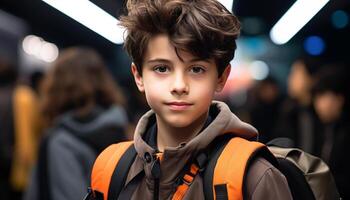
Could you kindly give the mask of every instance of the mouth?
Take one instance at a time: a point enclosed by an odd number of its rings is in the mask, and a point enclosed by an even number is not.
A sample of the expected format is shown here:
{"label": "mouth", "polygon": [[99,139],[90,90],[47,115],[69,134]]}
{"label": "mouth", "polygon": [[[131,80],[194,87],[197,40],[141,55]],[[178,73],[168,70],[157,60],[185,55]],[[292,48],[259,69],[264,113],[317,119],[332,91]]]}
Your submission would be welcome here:
{"label": "mouth", "polygon": [[168,102],[164,104],[170,107],[168,108],[172,109],[170,110],[180,111],[189,109],[193,104],[192,103],[184,102],[179,102],[173,101],[175,102]]}

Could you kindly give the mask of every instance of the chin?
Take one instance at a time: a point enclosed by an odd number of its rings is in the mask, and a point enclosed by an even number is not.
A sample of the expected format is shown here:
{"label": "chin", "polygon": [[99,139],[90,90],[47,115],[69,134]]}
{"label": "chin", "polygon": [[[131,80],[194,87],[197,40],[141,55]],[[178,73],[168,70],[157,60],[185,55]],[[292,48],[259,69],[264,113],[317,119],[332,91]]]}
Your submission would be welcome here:
{"label": "chin", "polygon": [[187,127],[192,123],[188,121],[176,121],[174,122],[169,122],[170,125],[177,128],[183,128]]}
{"label": "chin", "polygon": [[168,124],[174,127],[178,128],[182,128],[187,127],[192,123],[194,122],[190,120],[185,118],[180,118],[182,119],[170,119],[166,120]]}

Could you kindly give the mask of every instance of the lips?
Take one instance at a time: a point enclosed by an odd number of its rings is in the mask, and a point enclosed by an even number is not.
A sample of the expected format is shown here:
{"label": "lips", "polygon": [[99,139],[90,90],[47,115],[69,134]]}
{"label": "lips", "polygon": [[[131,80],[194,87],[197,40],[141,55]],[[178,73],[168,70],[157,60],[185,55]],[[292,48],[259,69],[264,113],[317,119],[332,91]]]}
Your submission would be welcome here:
{"label": "lips", "polygon": [[168,106],[169,106],[170,109],[173,110],[177,111],[186,110],[190,108],[193,104],[186,102],[167,102],[169,103],[164,103]]}

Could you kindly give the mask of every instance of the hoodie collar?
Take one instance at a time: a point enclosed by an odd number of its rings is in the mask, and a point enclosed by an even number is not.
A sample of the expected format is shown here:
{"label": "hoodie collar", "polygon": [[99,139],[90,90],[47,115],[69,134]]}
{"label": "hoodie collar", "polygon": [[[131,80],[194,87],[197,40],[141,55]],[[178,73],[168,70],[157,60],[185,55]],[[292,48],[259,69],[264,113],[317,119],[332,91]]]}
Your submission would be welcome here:
{"label": "hoodie collar", "polygon": [[[198,135],[189,142],[188,141],[187,145],[196,145],[199,149],[204,148],[213,140],[219,135],[228,134],[233,134],[236,136],[241,137],[248,140],[257,140],[258,134],[257,130],[252,126],[240,120],[236,115],[232,113],[229,107],[223,102],[217,101],[213,101],[210,110],[210,114],[211,118],[209,122],[212,122],[208,125],[208,120],[206,125]],[[150,110],[142,117],[136,127],[134,137],[135,145],[137,150],[147,149],[153,152],[155,149],[150,146],[144,139],[144,137],[147,132],[156,122],[155,119],[155,114],[153,110]],[[169,147],[165,150],[176,150],[183,147],[183,144],[177,147]]]}
{"label": "hoodie collar", "polygon": [[[144,141],[151,147],[157,151],[158,151],[157,142],[157,125],[155,121],[151,122],[150,120],[149,122],[150,124],[154,123],[148,129],[147,127],[145,134],[142,136]],[[212,121],[212,119],[211,115],[208,115],[208,117],[203,127],[199,132],[199,133],[203,131]]]}
{"label": "hoodie collar", "polygon": [[[163,153],[161,168],[163,180],[160,181],[164,183],[172,182],[180,172],[191,157],[197,154],[201,150],[205,149],[216,137],[226,134],[230,134],[250,140],[256,140],[258,135],[257,130],[252,126],[240,120],[237,116],[233,114],[225,103],[217,101],[213,101],[210,110],[210,114],[212,118],[212,122],[197,135],[197,136],[187,143],[183,143],[176,147],[166,147]],[[144,166],[146,177],[150,176],[150,170],[152,161],[146,162],[145,155],[154,155],[157,153],[157,149],[151,146],[148,142],[144,140],[144,136],[149,128],[155,123],[155,113],[151,110],[144,115],[140,120],[135,130],[134,138],[135,148],[139,156],[143,159],[145,164]]]}

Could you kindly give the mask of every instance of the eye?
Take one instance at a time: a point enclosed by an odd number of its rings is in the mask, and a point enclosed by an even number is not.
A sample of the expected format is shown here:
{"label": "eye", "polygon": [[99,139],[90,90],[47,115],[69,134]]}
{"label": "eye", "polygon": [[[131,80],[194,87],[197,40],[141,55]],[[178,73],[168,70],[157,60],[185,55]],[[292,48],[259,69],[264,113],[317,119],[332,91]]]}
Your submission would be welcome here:
{"label": "eye", "polygon": [[156,66],[152,69],[155,71],[159,73],[167,73],[169,71],[169,67],[168,67],[165,65],[160,65]]}
{"label": "eye", "polygon": [[200,66],[193,66],[192,68],[191,66],[190,72],[196,74],[201,74],[205,72],[206,71],[204,67]]}

